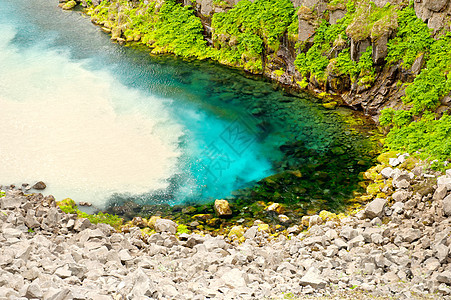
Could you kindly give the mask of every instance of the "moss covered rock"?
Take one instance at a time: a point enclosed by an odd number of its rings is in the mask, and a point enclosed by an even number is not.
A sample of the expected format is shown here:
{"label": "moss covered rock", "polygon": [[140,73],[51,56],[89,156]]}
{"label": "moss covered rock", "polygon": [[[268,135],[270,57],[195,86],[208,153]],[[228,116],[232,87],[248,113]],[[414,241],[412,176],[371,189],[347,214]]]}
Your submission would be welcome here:
{"label": "moss covered rock", "polygon": [[73,0],[71,0],[67,2],[62,6],[62,9],[66,10],[70,10],[74,8],[77,4],[77,2]]}

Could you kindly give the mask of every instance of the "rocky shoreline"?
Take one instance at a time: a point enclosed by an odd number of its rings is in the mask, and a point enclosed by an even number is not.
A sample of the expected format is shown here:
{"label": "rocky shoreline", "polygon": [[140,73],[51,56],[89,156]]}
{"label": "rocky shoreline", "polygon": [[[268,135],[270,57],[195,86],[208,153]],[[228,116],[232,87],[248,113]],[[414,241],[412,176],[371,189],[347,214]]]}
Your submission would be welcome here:
{"label": "rocky shoreline", "polygon": [[213,237],[206,232],[195,234],[177,233],[177,223],[167,219],[154,219],[151,226],[155,233],[149,235],[139,228],[127,226],[120,232],[105,224],[93,224],[87,219],[62,212],[53,197],[40,194],[24,195],[21,191],[9,190],[0,200],[0,299],[248,299],[265,299],[319,297],[357,298],[380,297],[431,299],[451,299],[451,169],[444,174],[432,171],[420,163],[405,165],[406,155],[381,159],[381,163],[366,174],[380,184],[375,197],[365,208],[343,218],[331,213],[303,217],[302,224],[295,224],[279,235],[272,234],[267,225],[257,219],[251,227],[236,226],[231,228],[228,235]]}

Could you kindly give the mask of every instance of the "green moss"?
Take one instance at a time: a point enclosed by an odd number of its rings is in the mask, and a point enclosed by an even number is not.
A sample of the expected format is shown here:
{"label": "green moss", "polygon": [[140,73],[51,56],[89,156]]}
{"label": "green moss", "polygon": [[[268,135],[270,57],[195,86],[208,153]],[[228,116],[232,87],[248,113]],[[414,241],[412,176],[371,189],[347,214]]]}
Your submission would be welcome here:
{"label": "green moss", "polygon": [[70,10],[74,8],[77,4],[77,2],[73,0],[71,0],[67,2],[62,6],[62,9],[66,10]]}
{"label": "green moss", "polygon": [[70,199],[71,198],[67,198],[63,200],[56,203],[60,208],[63,212],[71,214],[77,214],[77,218],[85,218],[89,219],[91,223],[95,224],[99,223],[103,223],[108,224],[117,229],[123,224],[123,219],[117,216],[106,213],[100,212],[96,214],[88,214],[79,210],[74,200]]}
{"label": "green moss", "polygon": [[190,231],[186,225],[180,224],[179,224],[177,228],[177,234],[189,234],[190,232]]}
{"label": "green moss", "polygon": [[361,1],[352,17],[352,21],[346,30],[346,32],[354,41],[361,41],[371,37],[371,39],[375,40],[385,33],[389,32],[397,28],[397,16],[395,6],[388,4],[381,8],[377,7],[374,2],[366,0],[367,1]]}
{"label": "green moss", "polygon": [[273,73],[278,77],[282,76],[285,72],[283,69],[278,69],[280,70],[275,70]]}
{"label": "green moss", "polygon": [[389,161],[389,158],[393,158],[397,156],[398,151],[392,151],[385,152],[381,154],[377,157],[377,161],[381,163],[381,164],[388,165]]}
{"label": "green moss", "polygon": [[77,207],[75,201],[69,198],[67,198],[63,200],[56,203],[60,208],[63,212],[71,214],[76,213],[77,209]]}

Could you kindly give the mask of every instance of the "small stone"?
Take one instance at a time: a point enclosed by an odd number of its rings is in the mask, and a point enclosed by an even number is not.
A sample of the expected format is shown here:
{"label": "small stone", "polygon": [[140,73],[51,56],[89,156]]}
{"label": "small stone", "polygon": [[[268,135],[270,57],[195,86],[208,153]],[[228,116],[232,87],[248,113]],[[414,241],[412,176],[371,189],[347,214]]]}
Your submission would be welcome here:
{"label": "small stone", "polygon": [[278,218],[281,223],[285,223],[290,221],[290,218],[288,216],[281,214],[282,215],[278,215]]}
{"label": "small stone", "polygon": [[448,189],[449,191],[451,188],[451,178],[445,175],[438,177],[437,180],[437,184],[438,186],[443,185],[445,185]]}
{"label": "small stone", "polygon": [[448,247],[442,244],[441,244],[434,246],[436,253],[435,257],[441,262],[439,263],[444,263],[448,257],[449,249]]}
{"label": "small stone", "polygon": [[422,235],[422,234],[421,230],[417,229],[407,228],[409,229],[405,229],[400,232],[399,235],[402,239],[405,242],[410,243],[415,241],[419,239]]}
{"label": "small stone", "polygon": [[295,226],[292,226],[288,228],[287,229],[287,233],[290,234],[297,234],[301,232],[301,230],[298,225],[293,225]]}
{"label": "small stone", "polygon": [[348,250],[352,250],[350,249],[360,246],[360,244],[364,244],[365,239],[364,238],[362,235],[359,235],[357,236],[348,242]]}
{"label": "small stone", "polygon": [[339,238],[338,238],[334,240],[334,244],[339,248],[339,250],[343,249],[347,249],[348,245],[343,239]]}
{"label": "small stone", "polygon": [[312,215],[314,216],[310,216],[309,221],[309,227],[311,227],[315,225],[319,225],[323,223],[323,219],[318,215]]}
{"label": "small stone", "polygon": [[238,269],[230,269],[232,270],[228,271],[221,276],[221,278],[225,283],[228,287],[235,289],[236,288],[243,287],[247,286],[247,285],[249,281],[248,275],[244,272]]}
{"label": "small stone", "polygon": [[74,225],[74,230],[77,231],[82,231],[86,229],[91,227],[92,224],[91,223],[88,218],[77,218]]}
{"label": "small stone", "polygon": [[447,185],[439,185],[435,192],[434,192],[433,196],[433,200],[436,201],[440,201],[444,199],[446,195],[448,190],[446,186]]}
{"label": "small stone", "polygon": [[129,261],[133,259],[134,258],[130,255],[129,250],[125,249],[123,249],[119,251],[119,257],[122,262],[126,262]]}
{"label": "small stone", "polygon": [[449,195],[443,199],[443,211],[446,216],[450,217],[451,215],[451,195]]}
{"label": "small stone", "polygon": [[409,191],[402,190],[401,190],[394,192],[392,195],[393,200],[395,200],[397,202],[402,202],[406,201],[409,197],[411,193],[407,192]]}
{"label": "small stone", "polygon": [[274,203],[265,208],[265,211],[273,211],[279,214],[281,214],[283,212],[283,208],[281,204],[277,203]]}
{"label": "small stone", "polygon": [[33,189],[40,190],[44,190],[46,188],[46,184],[44,182],[40,181],[36,183],[32,186]]}
{"label": "small stone", "polygon": [[437,275],[437,279],[440,283],[444,283],[450,285],[451,283],[451,271],[447,270]]}
{"label": "small stone", "polygon": [[71,276],[72,276],[72,272],[69,270],[67,265],[63,266],[65,267],[61,267],[57,269],[56,270],[54,274],[61,278],[67,278]]}
{"label": "small stone", "polygon": [[386,178],[390,178],[393,172],[393,169],[391,167],[387,167],[385,168],[381,171],[381,175],[385,177]]}
{"label": "small stone", "polygon": [[3,231],[3,235],[5,239],[15,238],[19,238],[22,234],[22,233],[23,232],[16,228],[5,228]]}
{"label": "small stone", "polygon": [[74,8],[77,4],[75,0],[71,0],[67,2],[63,5],[62,4],[62,9],[66,10],[70,10]]}
{"label": "small stone", "polygon": [[441,265],[439,261],[435,258],[429,258],[424,262],[424,266],[426,269],[427,270],[431,272],[436,271],[440,266]]}
{"label": "small stone", "polygon": [[251,227],[247,230],[246,231],[243,236],[247,239],[253,239],[256,235],[258,231],[258,226],[253,226]]}
{"label": "small stone", "polygon": [[395,167],[401,163],[398,159],[399,158],[389,158],[389,164],[394,167]]}
{"label": "small stone", "polygon": [[244,230],[243,226],[239,225],[237,226],[233,226],[230,231],[228,235],[230,237],[234,235],[238,238],[242,237],[244,234]]}
{"label": "small stone", "polygon": [[401,179],[403,180],[395,180],[393,181],[393,185],[397,188],[401,189],[405,189],[409,187],[410,186],[410,182],[405,179]]}
{"label": "small stone", "polygon": [[313,267],[309,268],[305,275],[300,279],[300,285],[304,286],[308,286],[308,285],[315,289],[322,289],[326,287],[327,283],[319,274],[319,271],[317,270]]}
{"label": "small stone", "polygon": [[39,227],[40,223],[37,220],[34,215],[34,213],[32,209],[29,209],[27,212],[26,216],[25,217],[25,221],[24,219],[25,225],[29,228],[34,228]]}
{"label": "small stone", "polygon": [[43,294],[41,289],[39,285],[36,283],[32,282],[28,287],[26,292],[25,297],[30,298],[42,298]]}
{"label": "small stone", "polygon": [[331,245],[327,247],[325,254],[325,256],[330,257],[335,257],[337,254],[339,250],[339,248],[335,245]]}
{"label": "small stone", "polygon": [[403,211],[404,207],[404,203],[400,202],[397,202],[391,207],[394,213],[401,214]]}
{"label": "small stone", "polygon": [[373,233],[372,235],[371,233],[371,242],[375,244],[382,244],[383,240],[383,236],[382,235],[377,233]]}

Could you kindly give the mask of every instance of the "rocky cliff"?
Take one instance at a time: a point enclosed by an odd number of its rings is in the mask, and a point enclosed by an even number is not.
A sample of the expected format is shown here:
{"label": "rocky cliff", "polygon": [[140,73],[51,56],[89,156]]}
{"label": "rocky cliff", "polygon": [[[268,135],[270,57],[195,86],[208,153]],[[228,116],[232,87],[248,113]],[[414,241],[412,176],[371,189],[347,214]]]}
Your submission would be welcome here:
{"label": "rocky cliff", "polygon": [[[154,49],[154,53],[170,52],[184,56],[195,56],[199,58],[211,58],[224,64],[240,67],[254,73],[260,73],[293,88],[310,90],[320,94],[324,92],[339,96],[342,103],[363,111],[367,114],[378,117],[383,107],[407,108],[401,100],[405,93],[405,87],[412,82],[425,66],[425,49],[417,49],[413,62],[407,63],[400,56],[393,58],[394,44],[399,32],[408,29],[399,27],[399,15],[410,6],[430,30],[430,36],[436,39],[450,30],[451,10],[451,0],[434,1],[430,0],[409,1],[395,0],[358,1],[338,0],[278,0],[271,1],[223,0],[177,1],[185,8],[186,19],[178,24],[162,13],[166,4],[172,1],[94,0],[71,1],[61,0],[63,8],[70,9],[79,2],[84,6],[94,8],[90,12],[94,22],[100,25],[118,41],[141,41]],[[172,41],[160,42],[162,36],[174,31],[168,30],[159,34],[150,34],[151,38],[145,38],[146,32],[135,19],[136,15],[147,15],[159,16],[141,20],[155,25],[150,30],[160,29],[158,22],[167,22],[184,31],[176,33]],[[194,43],[186,45],[185,49],[178,50],[176,46],[187,42],[178,38],[197,26],[198,30],[190,33],[194,38]],[[443,103],[446,107],[441,107],[437,112],[441,114],[447,109],[447,103]],[[313,63],[308,60],[317,59],[320,63]],[[189,18],[194,10],[195,19]],[[189,28],[184,27],[189,22]]]}
{"label": "rocky cliff", "polygon": [[427,1],[313,0],[243,0],[239,1],[223,0],[182,1],[172,0],[159,1],[97,0],[89,1],[61,0],[63,9],[70,9],[79,3],[86,7],[92,21],[111,35],[111,39],[120,43],[137,42],[150,47],[153,54],[172,53],[180,56],[214,60],[226,65],[242,68],[252,73],[263,74],[293,89],[312,91],[321,98],[325,107],[332,109],[338,105],[350,106],[373,117],[388,134],[385,145],[393,151],[421,152],[421,157],[444,162],[451,157],[451,145],[436,142],[451,139],[451,118],[448,111],[451,103],[451,35],[450,31],[451,1]]}
{"label": "rocky cliff", "polygon": [[[402,106],[401,98],[405,93],[405,85],[399,84],[412,82],[413,78],[419,74],[424,65],[424,56],[420,54],[410,68],[404,68],[401,62],[388,64],[385,59],[388,53],[387,44],[396,34],[398,28],[396,11],[404,8],[408,5],[408,1],[394,0],[356,1],[355,6],[366,11],[362,14],[354,14],[353,19],[346,29],[347,41],[343,41],[344,45],[334,45],[334,49],[327,54],[329,59],[337,57],[340,51],[349,47],[351,60],[357,63],[362,55],[370,46],[374,66],[376,70],[374,80],[369,84],[360,84],[356,79],[353,83],[347,74],[336,74],[332,70],[328,72],[326,80],[319,80],[310,74],[301,74],[295,66],[295,59],[299,52],[307,52],[313,44],[316,33],[322,21],[333,25],[346,16],[347,12],[347,1],[309,0],[291,0],[297,14],[298,28],[296,40],[291,39],[285,34],[280,41],[280,46],[273,56],[263,56],[264,64],[263,74],[284,84],[299,87],[298,83],[304,81],[303,87],[307,86],[311,90],[320,93],[324,91],[341,95],[345,103],[374,116],[378,116],[382,108],[388,106],[393,107]],[[412,2],[417,17],[427,24],[433,36],[437,37],[450,30],[451,10],[451,1],[447,0],[435,1],[422,0]],[[227,11],[236,5],[238,1],[223,1],[226,5],[218,5],[218,1],[203,0],[198,2],[185,1],[185,5],[192,4],[198,15],[202,17],[207,39],[211,40],[211,18],[215,13]],[[374,5],[381,9],[391,6],[394,10],[390,20],[385,20],[384,16],[372,23],[367,33],[362,34],[361,30],[367,23]]]}

